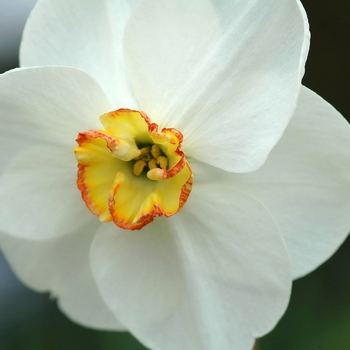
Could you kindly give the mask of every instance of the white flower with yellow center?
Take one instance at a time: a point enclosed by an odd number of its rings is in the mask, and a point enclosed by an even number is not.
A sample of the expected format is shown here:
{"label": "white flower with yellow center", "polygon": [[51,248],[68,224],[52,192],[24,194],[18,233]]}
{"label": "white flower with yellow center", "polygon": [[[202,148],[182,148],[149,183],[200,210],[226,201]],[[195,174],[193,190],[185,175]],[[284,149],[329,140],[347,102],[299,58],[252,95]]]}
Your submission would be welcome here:
{"label": "white flower with yellow center", "polygon": [[26,285],[38,291],[50,291],[65,314],[80,324],[100,329],[129,330],[146,346],[159,350],[251,350],[255,338],[265,334],[275,326],[288,304],[292,279],[307,274],[328,258],[344,240],[350,227],[350,127],[336,110],[301,84],[309,41],[307,18],[299,0],[107,0],[103,1],[39,0],[27,23],[22,42],[20,60],[22,68],[0,75],[1,160],[0,177],[1,247],[15,272]]}

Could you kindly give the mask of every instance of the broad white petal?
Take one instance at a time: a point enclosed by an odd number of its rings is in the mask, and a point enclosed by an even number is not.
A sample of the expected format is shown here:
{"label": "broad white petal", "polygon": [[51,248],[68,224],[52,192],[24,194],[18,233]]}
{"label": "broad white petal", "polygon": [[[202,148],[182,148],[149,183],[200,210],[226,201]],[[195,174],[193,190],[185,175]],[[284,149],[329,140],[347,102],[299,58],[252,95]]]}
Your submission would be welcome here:
{"label": "broad white petal", "polygon": [[45,239],[68,234],[80,228],[90,220],[92,215],[81,198],[81,194],[76,185],[77,173],[77,165],[72,147],[57,147],[49,144],[44,147],[35,148],[23,153],[13,161],[0,178],[0,230],[15,237],[27,239]]}
{"label": "broad white petal", "polygon": [[330,257],[338,248],[347,236],[350,229],[350,129],[348,122],[334,108],[313,92],[303,86],[298,103],[298,107],[292,120],[281,140],[273,150],[264,166],[254,173],[238,176],[236,180],[236,186],[250,193],[258,198],[267,206],[278,223],[286,243],[291,259],[294,279],[300,277],[312,271]]}
{"label": "broad white petal", "polygon": [[65,0],[52,1],[48,0],[39,0],[26,25],[21,46],[20,57],[21,66],[62,65],[76,67],[90,74],[101,86],[112,102],[114,109],[123,108],[137,108],[129,88],[125,73],[122,49],[122,40],[125,24],[133,7],[137,4],[139,0],[89,0],[88,2]]}
{"label": "broad white petal", "polygon": [[307,19],[299,0],[265,0],[261,1],[249,0],[226,1],[188,0],[144,0],[133,12],[125,30],[124,44],[127,66],[133,90],[141,108],[154,120],[168,127],[175,127],[184,134],[183,148],[188,156],[229,171],[238,172],[252,171],[262,165],[270,151],[281,136],[295,109],[309,44],[309,36]]}
{"label": "broad white petal", "polygon": [[274,326],[285,310],[290,294],[291,280],[288,256],[277,226],[265,207],[251,197],[239,192],[233,192],[229,187],[196,182],[193,192],[183,210],[169,219],[159,218],[139,232],[123,231],[110,225],[103,225],[95,237],[91,251],[91,261],[94,275],[100,292],[106,303],[133,334],[145,345],[155,350],[204,350],[226,350],[232,349],[251,350],[255,338],[265,334]]}
{"label": "broad white petal", "polygon": [[13,270],[23,283],[34,290],[41,292],[50,292],[52,296],[57,297],[59,307],[70,318],[76,322],[86,326],[100,329],[123,330],[124,328],[112,314],[102,300],[91,272],[89,257],[89,249],[94,234],[100,224],[94,220],[78,231],[63,237],[39,241],[19,239],[2,234],[0,236],[0,245]]}
{"label": "broad white petal", "polygon": [[68,145],[73,148],[76,144],[75,140],[79,132],[100,127],[98,118],[102,114],[111,110],[111,106],[107,98],[97,83],[85,73],[76,69],[59,67],[41,67],[12,70],[0,76],[0,156],[1,160],[0,173],[19,152],[26,150],[30,147],[49,144],[54,145]]}

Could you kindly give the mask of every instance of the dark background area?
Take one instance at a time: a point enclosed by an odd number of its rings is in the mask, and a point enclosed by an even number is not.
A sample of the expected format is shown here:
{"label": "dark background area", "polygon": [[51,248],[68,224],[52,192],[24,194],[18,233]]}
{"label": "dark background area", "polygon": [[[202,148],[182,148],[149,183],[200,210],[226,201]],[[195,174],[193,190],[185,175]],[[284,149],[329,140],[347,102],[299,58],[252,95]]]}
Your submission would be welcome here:
{"label": "dark background area", "polygon": [[[326,263],[308,276],[294,282],[293,293],[288,310],[274,331],[260,340],[260,350],[350,350],[350,239],[347,239],[337,253]],[[54,301],[50,301],[47,294],[37,294],[22,286],[12,274],[3,258],[0,255],[0,350],[58,350],[101,349],[139,350],[146,349],[127,333],[99,332],[81,327],[71,322],[58,310]],[[308,13],[312,36],[311,47],[304,79],[304,84],[322,96],[340,111],[350,121],[349,87],[350,75],[349,65],[350,59],[350,0],[304,0],[303,3]],[[18,66],[17,55],[21,29],[12,31],[11,46],[5,46],[4,31],[0,23],[0,73]],[[4,0],[0,0],[0,21],[2,20],[1,11]]]}

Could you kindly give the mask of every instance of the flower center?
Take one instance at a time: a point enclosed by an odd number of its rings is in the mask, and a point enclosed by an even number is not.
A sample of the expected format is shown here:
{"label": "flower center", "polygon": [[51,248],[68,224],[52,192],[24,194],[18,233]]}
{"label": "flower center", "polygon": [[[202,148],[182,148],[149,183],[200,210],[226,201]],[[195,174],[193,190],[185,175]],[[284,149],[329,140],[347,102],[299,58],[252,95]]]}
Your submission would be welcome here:
{"label": "flower center", "polygon": [[149,145],[140,149],[141,153],[138,157],[134,158],[136,161],[134,165],[133,171],[136,176],[140,176],[145,169],[151,170],[157,168],[166,169],[168,164],[168,159],[161,150],[159,146],[154,144],[155,145]]}
{"label": "flower center", "polygon": [[77,185],[89,210],[103,222],[112,221],[119,227],[132,230],[141,228],[153,221],[156,216],[172,216],[182,208],[187,200],[192,188],[192,172],[181,149],[182,134],[174,128],[163,128],[160,133],[156,124],[151,122],[146,113],[125,109],[122,109],[101,115],[100,119],[104,130],[90,130],[79,134],[77,140],[78,145],[75,149],[75,155],[78,162],[78,174]]}

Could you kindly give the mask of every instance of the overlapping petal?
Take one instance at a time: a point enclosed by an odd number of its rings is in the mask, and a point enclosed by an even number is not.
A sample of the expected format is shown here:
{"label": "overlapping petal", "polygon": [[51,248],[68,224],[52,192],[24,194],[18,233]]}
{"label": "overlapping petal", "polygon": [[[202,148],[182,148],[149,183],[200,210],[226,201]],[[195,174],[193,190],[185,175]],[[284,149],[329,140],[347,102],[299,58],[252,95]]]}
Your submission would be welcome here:
{"label": "overlapping petal", "polygon": [[102,87],[112,103],[115,109],[124,107],[133,108],[138,108],[128,87],[128,83],[124,68],[124,61],[122,47],[122,40],[125,26],[130,12],[140,0],[90,0],[86,2],[66,0],[51,1],[47,0],[39,0],[26,25],[21,46],[20,63],[22,67],[53,65],[71,66],[83,70],[92,76]]}
{"label": "overlapping petal", "polygon": [[16,237],[26,239],[46,239],[71,233],[83,226],[91,219],[90,214],[87,210],[76,187],[76,175],[77,171],[76,162],[71,148],[65,147],[58,148],[48,143],[45,148],[39,147],[24,152],[13,161],[6,169],[0,180],[0,209],[1,215],[0,230]]}
{"label": "overlapping petal", "polygon": [[[143,228],[142,233],[120,231],[110,224],[102,225],[92,244],[91,260],[94,276],[103,299],[126,327],[147,346],[153,349],[220,350],[236,348],[251,350],[255,337],[260,336],[271,329],[285,310],[289,297],[291,280],[288,257],[277,226],[269,213],[263,205],[251,197],[225,186],[213,185],[198,175],[196,184],[187,204],[180,213],[166,220],[159,219]],[[207,216],[210,211],[214,220]]]}
{"label": "overlapping petal", "polygon": [[294,278],[302,276],[312,271],[330,257],[348,235],[350,226],[350,189],[349,185],[350,177],[350,127],[347,121],[330,105],[320,97],[303,86],[298,102],[297,110],[281,140],[272,152],[264,166],[256,172],[238,177],[233,182],[237,181],[239,188],[250,193],[258,198],[267,206],[278,223],[287,245],[289,254],[291,258]]}
{"label": "overlapping petal", "polygon": [[1,117],[0,140],[1,144],[0,151],[1,162],[0,167],[0,173],[16,155],[32,147],[41,145],[44,149],[47,145],[64,145],[74,148],[77,134],[82,130],[97,128],[99,126],[98,117],[103,113],[111,109],[108,99],[95,81],[85,73],[73,68],[51,67],[19,69],[10,71],[0,76],[0,106]]}
{"label": "overlapping petal", "polygon": [[271,149],[280,138],[295,109],[308,48],[309,38],[307,19],[299,1],[292,0],[272,1],[201,1],[144,0],[135,8],[126,26],[124,41],[125,59],[133,91],[141,108],[156,122],[178,128],[186,137],[184,147],[186,154],[202,161],[229,171],[240,172],[252,171],[262,165]]}
{"label": "overlapping petal", "polygon": [[89,257],[89,248],[95,232],[100,224],[97,220],[90,220],[84,227],[68,236],[39,241],[20,239],[1,234],[2,250],[17,276],[29,287],[40,292],[50,292],[53,297],[57,297],[59,307],[74,321],[87,326],[99,329],[120,330],[124,329],[120,322],[116,319],[102,300],[91,272]]}
{"label": "overlapping petal", "polygon": [[[223,1],[154,1],[144,0],[136,7],[137,0],[131,2],[121,1],[90,1],[88,6],[63,0],[52,2],[42,0],[37,5],[26,28],[22,46],[21,61],[24,66],[55,64],[75,66],[88,72],[99,82],[113,103],[114,108],[122,107],[137,108],[129,88],[129,77],[138,101],[143,109],[156,121],[172,122],[187,135],[187,150],[195,157],[227,170],[242,172],[253,170],[261,165],[285,128],[295,106],[299,85],[308,48],[308,32],[306,16],[299,2],[290,0],[261,2],[240,0],[230,3]],[[121,43],[126,23],[124,46],[129,75],[127,80]],[[207,155],[202,146],[216,147],[215,157]],[[221,135],[217,140],[213,135],[220,135],[225,130],[225,142]],[[227,144],[236,151],[227,154]],[[46,50],[40,49],[45,42]],[[197,132],[201,122],[201,133]]]}
{"label": "overlapping petal", "polygon": [[83,226],[88,215],[75,187],[76,167],[73,151],[76,136],[80,130],[98,125],[95,117],[110,108],[109,101],[97,83],[85,73],[73,68],[47,67],[14,70],[0,76],[0,97],[2,126],[0,131],[2,166],[7,168],[0,179],[1,207],[1,216],[0,229],[17,237],[43,239],[67,234]]}
{"label": "overlapping petal", "polygon": [[[212,167],[201,164],[206,169],[200,176],[206,176],[208,181],[218,181],[232,187],[250,194],[266,205],[281,229],[281,233],[286,243],[292,266],[293,277],[297,278],[309,273],[330,257],[348,235],[350,224],[350,191],[349,187],[350,175],[349,167],[350,129],[348,122],[330,105],[321,98],[303,86],[299,99],[297,110],[281,140],[273,150],[264,166],[257,171],[247,174],[231,174]],[[194,173],[198,171],[197,164],[191,163]]]}

